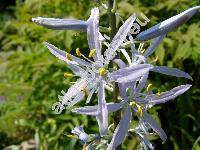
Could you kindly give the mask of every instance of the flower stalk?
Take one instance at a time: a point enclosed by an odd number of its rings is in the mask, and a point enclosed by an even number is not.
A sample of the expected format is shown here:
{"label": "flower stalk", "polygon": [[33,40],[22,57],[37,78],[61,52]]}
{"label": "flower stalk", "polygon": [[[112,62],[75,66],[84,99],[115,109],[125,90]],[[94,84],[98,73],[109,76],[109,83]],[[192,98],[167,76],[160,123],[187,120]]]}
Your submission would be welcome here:
{"label": "flower stalk", "polygon": [[[110,33],[110,40],[112,41],[113,38],[117,32],[116,21],[116,17],[115,13],[117,6],[117,0],[108,0],[108,10],[109,20],[110,30],[111,28]],[[119,123],[121,119],[121,111],[119,110],[114,113],[114,118],[113,120],[114,124],[114,128],[116,128]],[[114,83],[113,98],[113,102],[116,103],[121,102],[117,99],[118,97],[119,90],[116,82]],[[116,150],[121,150],[121,143],[120,145],[116,147]],[[114,63],[113,61],[112,67],[114,67]],[[115,56],[119,58],[119,55]]]}

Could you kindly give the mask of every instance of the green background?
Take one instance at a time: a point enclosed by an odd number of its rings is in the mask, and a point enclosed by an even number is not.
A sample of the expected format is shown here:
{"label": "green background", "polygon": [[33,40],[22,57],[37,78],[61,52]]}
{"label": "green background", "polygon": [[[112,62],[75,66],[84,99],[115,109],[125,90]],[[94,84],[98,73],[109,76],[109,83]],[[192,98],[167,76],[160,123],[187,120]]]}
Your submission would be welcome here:
{"label": "green background", "polygon": [[[70,31],[55,31],[38,26],[30,21],[32,17],[42,16],[45,17],[70,18],[74,18],[86,20],[90,14],[90,9],[95,6],[94,0],[22,0],[1,0],[0,3],[0,149],[7,147],[14,149],[26,144],[31,146],[31,139],[35,139],[37,148],[42,150],[51,149],[61,150],[82,149],[81,145],[77,140],[68,138],[66,135],[70,133],[71,129],[78,125],[83,125],[87,133],[98,132],[98,127],[96,121],[92,118],[80,115],[71,114],[69,111],[59,115],[54,114],[51,110],[52,104],[57,101],[62,90],[66,91],[69,87],[77,79],[73,78],[66,78],[62,75],[69,70],[65,63],[60,61],[50,53],[42,43],[47,41],[66,51],[73,53],[76,48],[80,47],[83,52],[87,51],[88,47],[85,33]],[[191,89],[186,93],[172,101],[155,107],[149,111],[161,125],[168,135],[168,139],[165,144],[161,144],[161,140],[157,138],[151,140],[156,145],[156,149],[171,150],[189,150],[187,149],[199,150],[200,134],[200,48],[200,12],[184,25],[169,33],[162,43],[150,59],[159,58],[155,65],[165,65],[171,67],[176,67],[188,73],[194,78],[193,82],[183,79],[165,76],[157,74],[151,74],[150,78],[153,85],[151,89],[159,89],[161,92],[182,84],[189,83],[193,85]],[[196,6],[200,4],[199,0],[123,0],[118,2],[118,11],[125,19],[135,12],[139,15],[141,11],[151,20],[142,30],[152,26],[193,6]],[[134,137],[128,137],[128,139],[123,145],[123,149],[138,149],[138,139]],[[100,20],[100,24],[108,27],[108,17],[104,12]],[[111,98],[109,94],[107,98],[109,102]]]}

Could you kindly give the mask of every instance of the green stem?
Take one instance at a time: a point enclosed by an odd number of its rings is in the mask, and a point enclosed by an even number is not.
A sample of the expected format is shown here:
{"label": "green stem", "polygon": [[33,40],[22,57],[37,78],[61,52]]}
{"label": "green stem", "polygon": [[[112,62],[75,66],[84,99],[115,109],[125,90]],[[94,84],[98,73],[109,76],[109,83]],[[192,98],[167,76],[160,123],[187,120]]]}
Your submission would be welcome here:
{"label": "green stem", "polygon": [[116,24],[116,19],[115,12],[113,8],[114,0],[109,0],[108,3],[108,10],[109,18],[111,31],[110,34],[111,41],[115,35],[117,31]]}
{"label": "green stem", "polygon": [[[109,20],[109,24],[111,29],[110,34],[110,38],[111,42],[114,37],[117,31],[116,22],[116,18],[115,14],[117,2],[117,0],[108,0],[108,8]],[[114,86],[113,97],[113,101],[114,103],[118,103],[119,102],[117,98],[119,93],[119,90],[117,85],[115,82]],[[120,121],[121,117],[121,113],[122,112],[118,111],[116,113],[115,111],[114,118],[114,127],[116,128]],[[119,145],[119,146],[114,149],[116,150],[121,150],[121,145]],[[114,67],[114,64],[112,64],[112,67]]]}

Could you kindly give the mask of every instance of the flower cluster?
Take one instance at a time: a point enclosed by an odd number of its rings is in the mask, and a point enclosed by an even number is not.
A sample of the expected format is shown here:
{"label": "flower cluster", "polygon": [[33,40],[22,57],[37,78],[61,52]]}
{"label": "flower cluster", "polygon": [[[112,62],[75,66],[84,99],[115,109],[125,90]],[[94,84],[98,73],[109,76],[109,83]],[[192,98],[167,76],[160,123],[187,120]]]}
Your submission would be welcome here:
{"label": "flower cluster", "polygon": [[[80,114],[94,116],[98,122],[100,134],[89,134],[85,133],[82,127],[75,127],[72,131],[72,137],[76,136],[78,138],[84,143],[84,147],[88,149],[95,149],[107,147],[108,150],[112,150],[122,143],[125,138],[129,133],[133,132],[137,135],[141,142],[141,146],[145,149],[155,149],[147,138],[148,134],[157,134],[162,139],[163,143],[166,141],[167,137],[164,131],[148,113],[148,109],[157,104],[164,103],[177,97],[189,89],[192,86],[188,84],[178,86],[168,91],[161,93],[153,93],[150,89],[150,85],[147,80],[148,76],[151,71],[167,75],[186,78],[192,80],[192,77],[188,74],[178,69],[164,66],[157,66],[153,65],[153,62],[149,62],[147,58],[151,55],[162,41],[167,33],[179,26],[188,20],[197,12],[200,7],[198,6],[189,9],[154,26],[140,33],[134,38],[131,33],[133,23],[136,19],[135,14],[131,15],[126,21],[121,20],[123,23],[112,40],[106,35],[102,35],[99,30],[99,8],[92,8],[90,16],[87,21],[71,19],[64,19],[44,18],[40,17],[34,18],[31,20],[39,25],[52,29],[59,30],[79,30],[87,33],[88,46],[90,50],[88,56],[83,55],[78,47],[76,50],[76,56],[61,50],[51,44],[46,42],[44,43],[51,53],[60,59],[66,62],[69,68],[71,69],[75,76],[80,77],[68,90],[67,92],[62,92],[63,96],[59,96],[59,101],[53,104],[52,108],[56,113],[60,113],[65,109],[69,109],[86,97],[86,104],[89,104],[94,94],[96,94],[98,98],[97,105],[93,106],[88,106],[72,109],[72,112]],[[123,114],[121,120],[113,133],[108,132],[110,128],[108,120],[109,113],[114,112],[122,109]],[[117,103],[110,103],[106,102],[105,90],[113,91],[113,87],[114,83],[118,85],[120,96],[119,98],[121,102]],[[131,121],[134,116],[138,118],[138,124],[131,127]],[[144,45],[149,39],[151,42],[150,46],[145,50]],[[125,59],[116,58],[117,53],[122,53]],[[111,67],[111,62],[117,65],[119,69]],[[103,51],[103,44],[107,47],[105,51]],[[139,44],[139,48],[136,48],[136,44]],[[120,17],[117,13],[115,17]],[[64,74],[67,76],[70,74]]]}

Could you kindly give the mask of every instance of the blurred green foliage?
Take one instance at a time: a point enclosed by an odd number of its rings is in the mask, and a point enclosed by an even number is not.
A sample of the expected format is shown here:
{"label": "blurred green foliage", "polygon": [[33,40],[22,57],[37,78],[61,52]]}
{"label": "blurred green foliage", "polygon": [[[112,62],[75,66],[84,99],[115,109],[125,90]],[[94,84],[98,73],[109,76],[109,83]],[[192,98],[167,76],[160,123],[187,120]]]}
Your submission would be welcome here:
{"label": "blurred green foliage", "polygon": [[[47,17],[70,18],[87,19],[90,13],[90,9],[95,5],[93,0],[50,0],[46,1],[38,0],[17,0],[12,6],[1,8],[0,21],[0,114],[0,149],[7,147],[14,149],[29,143],[31,139],[35,140],[36,149],[70,149],[82,149],[76,140],[69,139],[66,135],[69,134],[71,129],[77,125],[84,125],[87,133],[98,131],[97,123],[91,118],[84,116],[71,114],[70,112],[66,112],[60,115],[53,114],[51,110],[51,105],[58,100],[57,95],[60,95],[61,90],[66,91],[76,78],[64,78],[63,73],[69,71],[66,64],[56,59],[56,57],[52,56],[42,43],[47,41],[64,50],[73,52],[76,47],[80,47],[84,52],[88,49],[86,37],[84,33],[71,31],[55,31],[43,28],[36,25],[30,21],[30,18],[40,16]],[[158,60],[157,65],[165,65],[178,68],[189,73],[194,79],[193,86],[190,91],[173,101],[161,106],[156,107],[150,111],[153,115],[161,124],[168,136],[168,140],[163,146],[159,139],[153,139],[157,149],[170,150],[168,149],[181,150],[199,150],[200,148],[200,88],[200,14],[196,14],[191,20],[168,35],[152,57],[153,60],[158,55]],[[195,6],[200,4],[199,0],[119,0],[118,7],[118,12],[125,18],[135,12],[139,15],[142,11],[151,21],[141,30],[143,30],[180,12],[190,7]],[[151,73],[153,87],[159,87],[161,92],[178,85],[190,82],[183,79],[172,80],[174,78]],[[138,146],[138,140],[134,137],[128,137],[127,143],[123,145],[124,149],[136,149]],[[107,25],[107,17],[104,12],[100,21],[102,25]],[[0,5],[5,3],[3,0]]]}

